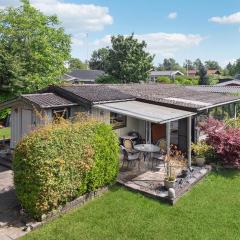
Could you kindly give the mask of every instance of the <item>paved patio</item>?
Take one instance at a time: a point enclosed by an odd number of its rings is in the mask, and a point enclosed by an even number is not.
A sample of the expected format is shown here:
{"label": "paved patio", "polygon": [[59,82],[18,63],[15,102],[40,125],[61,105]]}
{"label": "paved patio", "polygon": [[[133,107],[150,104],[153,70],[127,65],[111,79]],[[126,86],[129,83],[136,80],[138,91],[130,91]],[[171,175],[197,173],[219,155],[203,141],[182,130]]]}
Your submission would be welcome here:
{"label": "paved patio", "polygon": [[122,185],[129,189],[157,199],[174,204],[184,193],[188,191],[211,170],[210,166],[206,166],[202,167],[193,166],[187,177],[182,177],[181,174],[182,169],[176,169],[176,173],[177,177],[175,188],[176,197],[173,199],[169,199],[168,194],[168,190],[165,189],[164,184],[165,172],[164,163],[155,165],[153,169],[149,168],[149,166],[152,166],[151,161],[149,164],[141,160],[140,165],[140,169],[138,169],[137,163],[135,166],[133,165],[128,168],[125,167],[121,168],[117,181]]}

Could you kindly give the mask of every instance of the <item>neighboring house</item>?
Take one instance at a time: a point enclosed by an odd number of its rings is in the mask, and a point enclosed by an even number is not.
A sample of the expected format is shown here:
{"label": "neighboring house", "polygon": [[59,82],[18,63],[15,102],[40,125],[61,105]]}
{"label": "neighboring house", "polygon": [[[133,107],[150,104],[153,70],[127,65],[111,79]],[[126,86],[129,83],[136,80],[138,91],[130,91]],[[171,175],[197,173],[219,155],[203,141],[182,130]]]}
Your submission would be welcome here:
{"label": "neighboring house", "polygon": [[98,77],[103,75],[105,74],[104,71],[98,70],[81,70],[77,69],[65,74],[64,74],[63,78],[64,82],[69,83],[75,84],[82,83],[86,83],[90,84],[91,83],[95,83],[95,81]]}
{"label": "neighboring house", "polygon": [[[12,109],[11,128],[11,148],[14,148],[23,136],[38,126],[52,120],[57,116],[62,115],[66,118],[71,117],[80,112],[84,112],[88,113],[97,119],[111,125],[119,137],[126,135],[131,131],[137,131],[147,143],[155,142],[159,139],[166,138],[168,150],[171,144],[177,144],[178,148],[187,153],[190,166],[191,164],[191,142],[199,140],[200,134],[197,123],[209,115],[214,115],[216,110],[228,111],[229,117],[235,117],[240,105],[240,97],[230,95],[194,90],[188,87],[170,84],[118,84],[114,85],[86,84],[84,85],[60,86],[51,86],[43,92],[39,93],[23,95],[13,100],[1,103],[0,110],[9,107]],[[226,116],[225,112],[222,112],[222,116]],[[42,113],[42,117],[37,112]]]}
{"label": "neighboring house", "polygon": [[194,77],[198,75],[197,70],[188,70],[187,72],[187,76],[191,76]]}
{"label": "neighboring house", "polygon": [[175,79],[176,76],[180,76],[185,75],[182,72],[178,71],[152,71],[150,72],[149,81],[154,82],[156,82],[157,78],[160,77],[169,77],[171,79]]}
{"label": "neighboring house", "polygon": [[208,71],[207,69],[207,74],[208,76],[221,75],[220,71],[215,69],[209,69]]}

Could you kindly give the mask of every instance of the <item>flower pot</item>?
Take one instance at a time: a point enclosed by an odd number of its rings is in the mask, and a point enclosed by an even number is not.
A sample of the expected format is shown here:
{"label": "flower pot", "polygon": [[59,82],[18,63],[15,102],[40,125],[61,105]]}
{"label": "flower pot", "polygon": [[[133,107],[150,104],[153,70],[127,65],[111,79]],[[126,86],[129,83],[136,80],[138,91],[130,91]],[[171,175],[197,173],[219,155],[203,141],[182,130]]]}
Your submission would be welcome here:
{"label": "flower pot", "polygon": [[164,185],[166,189],[173,188],[175,187],[175,184],[176,180],[172,181],[170,181],[166,179],[164,179]]}
{"label": "flower pot", "polygon": [[201,167],[204,166],[205,162],[205,157],[196,157],[196,162],[197,166]]}

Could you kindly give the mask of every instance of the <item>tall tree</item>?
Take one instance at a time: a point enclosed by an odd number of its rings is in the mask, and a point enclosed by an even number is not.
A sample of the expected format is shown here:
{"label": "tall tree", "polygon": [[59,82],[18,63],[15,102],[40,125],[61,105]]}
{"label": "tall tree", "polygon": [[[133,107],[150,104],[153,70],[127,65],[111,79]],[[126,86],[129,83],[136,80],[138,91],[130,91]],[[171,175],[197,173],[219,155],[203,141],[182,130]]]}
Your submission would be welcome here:
{"label": "tall tree", "polygon": [[183,68],[179,65],[181,64],[177,63],[175,59],[171,58],[166,58],[164,59],[162,64],[159,64],[159,67],[157,69],[160,71],[177,71],[175,70],[183,71]]}
{"label": "tall tree", "polygon": [[86,70],[88,67],[87,68],[87,63],[83,63],[80,59],[76,58],[72,58],[68,61],[69,67],[69,69],[72,70],[78,69],[82,70]]}
{"label": "tall tree", "polygon": [[109,48],[103,48],[93,51],[91,58],[89,62],[89,65],[90,69],[95,70],[100,70],[107,71],[109,64]]}
{"label": "tall tree", "polygon": [[207,60],[209,61],[205,61],[205,67],[208,69],[221,70],[221,68],[218,62],[217,61]]}
{"label": "tall tree", "polygon": [[198,73],[199,75],[199,85],[209,85],[209,79],[207,75],[207,70],[203,64],[202,63],[199,67]]}
{"label": "tall tree", "polygon": [[46,16],[38,10],[31,6],[28,0],[21,0],[21,6],[16,8],[8,8],[0,11],[0,92],[13,95],[20,93],[33,91],[45,87],[50,84],[59,82],[58,78],[65,72],[64,62],[70,58],[70,36],[65,34],[63,29],[59,24],[58,18],[55,16]]}
{"label": "tall tree", "polygon": [[183,64],[183,67],[187,70],[185,71],[190,70],[194,70],[194,65],[192,61],[188,59],[187,58]]}
{"label": "tall tree", "polygon": [[203,65],[203,64],[199,58],[197,58],[193,63],[194,68],[197,70],[198,73],[200,70],[201,67],[202,69]]}

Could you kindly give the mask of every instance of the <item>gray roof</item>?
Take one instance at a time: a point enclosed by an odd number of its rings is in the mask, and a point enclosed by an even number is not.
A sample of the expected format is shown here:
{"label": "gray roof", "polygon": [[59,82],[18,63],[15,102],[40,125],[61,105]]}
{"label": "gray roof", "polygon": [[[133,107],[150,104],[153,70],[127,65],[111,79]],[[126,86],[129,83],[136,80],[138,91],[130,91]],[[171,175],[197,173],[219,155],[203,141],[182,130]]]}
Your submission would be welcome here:
{"label": "gray roof", "polygon": [[92,85],[85,84],[83,85],[76,85],[64,86],[56,87],[65,91],[66,92],[71,94],[71,97],[74,97],[74,95],[88,101],[89,103],[102,102],[114,101],[130,99],[135,99],[135,97],[118,89],[111,88],[109,85],[100,84],[96,84]]}
{"label": "gray roof", "polygon": [[61,107],[65,107],[70,106],[77,105],[77,104],[64,98],[57,95],[53,93],[41,93],[39,94],[27,94],[21,95],[21,98],[39,106],[41,108],[46,108]]}
{"label": "gray roof", "polygon": [[73,80],[75,79],[85,81],[83,80],[88,81],[94,80],[98,77],[105,74],[104,71],[98,70],[81,70],[77,69],[72,71],[68,73],[67,73],[64,75],[64,79],[67,81]]}
{"label": "gray roof", "polygon": [[216,86],[226,86],[230,85],[234,86],[239,85],[240,87],[240,79],[234,79],[226,81],[216,84]]}
{"label": "gray roof", "polygon": [[206,108],[210,108],[211,106],[224,104],[228,102],[240,100],[240,97],[233,96],[228,94],[224,94],[204,91],[200,91],[196,89],[190,88],[183,86],[171,84],[126,84],[124,85],[111,85],[110,87],[126,93],[130,94],[140,100],[150,102],[154,102],[163,105],[192,110],[198,110]]}
{"label": "gray roof", "polygon": [[151,71],[150,74],[150,76],[172,76],[177,74],[184,75],[182,72],[178,71]]}
{"label": "gray roof", "polygon": [[[240,85],[238,86],[230,86],[216,85],[208,86],[202,85],[204,86],[187,86],[187,88],[195,91],[202,92],[220,93],[233,94],[239,94],[240,92]],[[240,84],[240,81],[239,82]]]}

